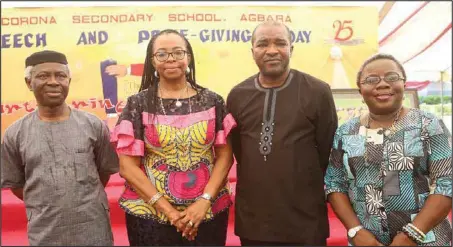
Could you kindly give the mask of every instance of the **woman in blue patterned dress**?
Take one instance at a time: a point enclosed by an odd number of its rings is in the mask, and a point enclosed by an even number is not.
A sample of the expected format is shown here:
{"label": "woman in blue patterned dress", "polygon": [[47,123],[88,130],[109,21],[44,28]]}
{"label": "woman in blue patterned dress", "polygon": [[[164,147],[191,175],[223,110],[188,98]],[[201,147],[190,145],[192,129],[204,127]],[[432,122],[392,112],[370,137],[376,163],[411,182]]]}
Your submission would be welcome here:
{"label": "woman in blue patterned dress", "polygon": [[381,245],[400,246],[422,245],[427,246],[450,245],[452,237],[451,225],[447,219],[452,203],[451,135],[443,123],[432,114],[417,109],[404,107],[403,104],[406,75],[404,68],[392,55],[378,54],[365,61],[357,75],[357,84],[364,101],[368,107],[370,113],[352,119],[338,128],[335,136],[329,164],[325,178],[327,197],[338,217],[348,231],[349,244],[356,246],[377,246]]}

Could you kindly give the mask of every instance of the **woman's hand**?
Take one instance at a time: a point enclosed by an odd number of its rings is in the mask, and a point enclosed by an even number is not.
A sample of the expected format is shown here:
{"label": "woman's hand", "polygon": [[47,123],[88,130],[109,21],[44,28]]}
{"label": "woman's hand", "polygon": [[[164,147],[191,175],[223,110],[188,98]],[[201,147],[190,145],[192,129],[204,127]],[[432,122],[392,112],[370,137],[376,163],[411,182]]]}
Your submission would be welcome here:
{"label": "woman's hand", "polygon": [[400,232],[394,237],[392,243],[391,242],[390,246],[417,246],[417,243],[416,243],[405,234],[406,233]]}
{"label": "woman's hand", "polygon": [[355,246],[383,246],[383,244],[379,242],[371,232],[365,229],[362,229],[358,231],[356,236],[352,239],[352,244]]}
{"label": "woman's hand", "polygon": [[170,224],[176,227],[178,232],[183,232],[185,228],[185,226],[181,221],[181,219],[185,216],[185,212],[181,212],[175,209],[173,209],[168,213],[166,215],[170,222]]}
{"label": "woman's hand", "polygon": [[211,205],[211,201],[203,199],[199,199],[188,207],[185,211],[181,212],[181,214],[185,214],[184,218],[180,219],[181,223],[185,226],[185,228],[182,234],[183,237],[187,237],[190,240],[189,238],[194,239],[194,234],[196,234],[198,230],[198,228],[202,221],[205,217],[208,210]]}

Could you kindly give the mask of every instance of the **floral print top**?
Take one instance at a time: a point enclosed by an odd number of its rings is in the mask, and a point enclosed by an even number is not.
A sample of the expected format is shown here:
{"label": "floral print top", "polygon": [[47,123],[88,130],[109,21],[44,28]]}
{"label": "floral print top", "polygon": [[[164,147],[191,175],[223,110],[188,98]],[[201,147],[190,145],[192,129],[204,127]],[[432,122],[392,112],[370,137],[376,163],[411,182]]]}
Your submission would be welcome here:
{"label": "floral print top", "polygon": [[[232,116],[228,113],[222,97],[207,89],[201,89],[198,94],[189,98],[179,100],[180,104],[174,99],[162,99],[158,98],[156,108],[158,112],[152,113],[148,108],[148,89],[128,98],[127,103],[112,134],[111,141],[115,145],[118,154],[122,154],[141,157],[141,168],[146,175],[156,188],[175,208],[181,211],[194,202],[203,192],[215,164],[215,146],[224,145],[231,130],[237,125]],[[155,220],[163,224],[170,224],[165,215],[143,201],[130,185],[126,182],[124,192],[119,201],[121,207],[128,213],[142,218]],[[217,214],[228,209],[232,203],[228,184],[226,183],[214,200],[206,215],[205,220],[210,220]]]}

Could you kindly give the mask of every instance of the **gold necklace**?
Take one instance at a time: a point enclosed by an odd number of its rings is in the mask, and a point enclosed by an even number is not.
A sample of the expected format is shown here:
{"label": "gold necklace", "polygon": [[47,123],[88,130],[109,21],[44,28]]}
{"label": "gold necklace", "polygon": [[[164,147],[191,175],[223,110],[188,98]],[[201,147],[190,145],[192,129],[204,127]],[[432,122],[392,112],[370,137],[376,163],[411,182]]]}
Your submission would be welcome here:
{"label": "gold necklace", "polygon": [[[366,128],[370,128],[370,124],[371,120],[375,122],[379,127],[381,127],[385,136],[389,136],[394,134],[396,129],[395,125],[399,119],[401,111],[402,111],[403,107],[401,107],[397,112],[390,128],[386,128],[379,123],[379,122],[372,118],[370,113],[368,113],[367,124]],[[382,134],[383,133],[378,131],[378,134]]]}

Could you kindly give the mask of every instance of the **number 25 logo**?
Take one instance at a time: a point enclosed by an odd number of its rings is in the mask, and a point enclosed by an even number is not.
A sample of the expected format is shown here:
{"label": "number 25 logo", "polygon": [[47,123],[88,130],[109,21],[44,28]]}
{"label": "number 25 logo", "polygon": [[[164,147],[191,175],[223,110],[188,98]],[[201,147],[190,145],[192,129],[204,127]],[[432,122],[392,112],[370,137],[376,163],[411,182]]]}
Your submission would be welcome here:
{"label": "number 25 logo", "polygon": [[[333,24],[333,27],[336,33],[334,39],[338,41],[344,41],[348,40],[353,36],[352,21],[353,20],[344,20],[342,23],[340,20],[336,20]],[[343,33],[348,34],[347,36],[343,35],[340,38],[340,33]]]}

